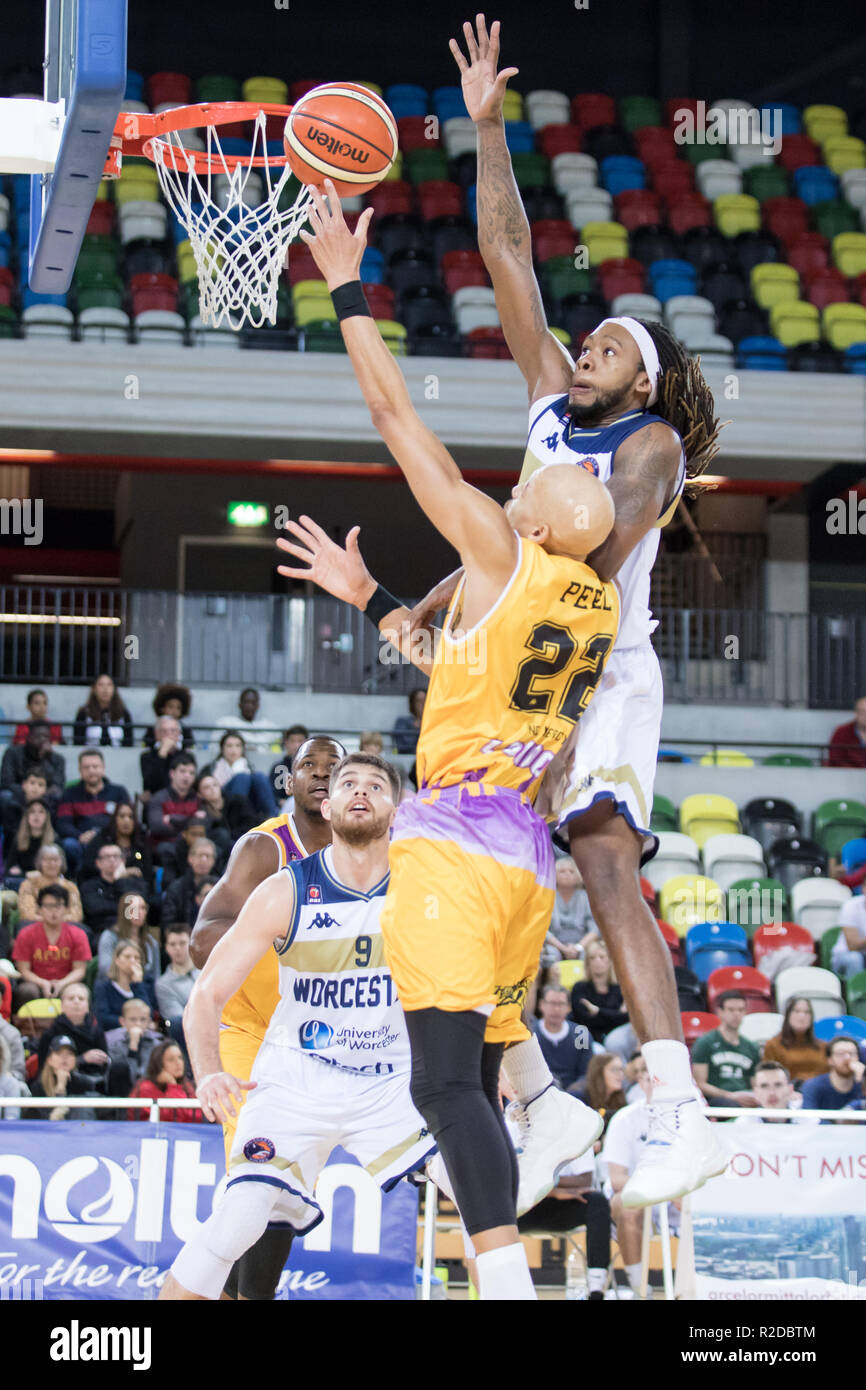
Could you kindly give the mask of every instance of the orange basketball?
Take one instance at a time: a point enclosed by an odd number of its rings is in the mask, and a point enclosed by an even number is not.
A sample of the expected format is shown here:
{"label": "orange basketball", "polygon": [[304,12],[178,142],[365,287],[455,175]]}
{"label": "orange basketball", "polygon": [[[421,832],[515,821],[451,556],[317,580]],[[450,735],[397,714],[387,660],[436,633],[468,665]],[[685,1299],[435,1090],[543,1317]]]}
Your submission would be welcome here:
{"label": "orange basketball", "polygon": [[384,178],[393,164],[398,148],[398,133],[395,119],[384,101],[366,87],[353,83],[331,83],[318,86],[307,93],[294,105],[285,126],[284,141],[287,158],[293,173],[303,182],[321,187],[325,177],[331,178],[339,195],[346,196],[368,192]]}

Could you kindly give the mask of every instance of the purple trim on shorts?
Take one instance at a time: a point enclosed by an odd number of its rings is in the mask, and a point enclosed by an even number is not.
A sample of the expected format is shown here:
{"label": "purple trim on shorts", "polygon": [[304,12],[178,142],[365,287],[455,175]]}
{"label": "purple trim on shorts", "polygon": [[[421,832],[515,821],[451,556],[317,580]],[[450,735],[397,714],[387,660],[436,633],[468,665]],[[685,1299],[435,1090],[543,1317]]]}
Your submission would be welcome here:
{"label": "purple trim on shorts", "polygon": [[616,798],[610,790],[597,792],[588,806],[571,810],[557,827],[554,838],[570,850],[569,837],[562,833],[570,822],[585,814],[602,799],[609,799],[614,802],[615,814],[623,816],[629,826],[644,839],[640,862],[641,868],[656,855],[659,847],[659,840],[653,831],[639,826],[634,819],[626,803]]}
{"label": "purple trim on shorts", "polygon": [[495,859],[499,863],[532,872],[541,887],[552,888],[555,884],[554,861],[551,838],[546,824],[519,792],[499,787],[473,795],[464,785],[432,790],[433,794],[428,800],[421,794],[399,806],[391,841],[415,838],[453,842],[466,852]]}

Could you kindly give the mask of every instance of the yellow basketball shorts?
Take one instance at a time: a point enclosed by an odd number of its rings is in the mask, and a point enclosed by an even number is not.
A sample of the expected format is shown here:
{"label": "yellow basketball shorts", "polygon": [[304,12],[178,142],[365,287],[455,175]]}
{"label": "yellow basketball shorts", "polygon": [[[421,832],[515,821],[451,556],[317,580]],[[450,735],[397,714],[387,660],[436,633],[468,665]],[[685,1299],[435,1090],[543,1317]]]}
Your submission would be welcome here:
{"label": "yellow basketball shorts", "polygon": [[485,1038],[490,1043],[519,1042],[530,1036],[520,1018],[527,991],[538,970],[540,951],[551,920],[554,897],[554,863],[550,835],[545,823],[517,791],[476,783],[422,792],[398,809],[390,850],[390,881],[381,919],[386,958],[403,1008],[408,1011],[434,1007],[446,1011],[490,1010]]}
{"label": "yellow basketball shorts", "polygon": [[[241,1080],[249,1080],[255,1060],[262,1043],[262,1038],[246,1032],[238,1028],[229,1026],[221,1029],[219,1038],[220,1056],[222,1069]],[[227,1168],[237,1126],[238,1116],[231,1120],[223,1121],[223,1130]],[[244,1101],[251,1092],[244,1092]]]}

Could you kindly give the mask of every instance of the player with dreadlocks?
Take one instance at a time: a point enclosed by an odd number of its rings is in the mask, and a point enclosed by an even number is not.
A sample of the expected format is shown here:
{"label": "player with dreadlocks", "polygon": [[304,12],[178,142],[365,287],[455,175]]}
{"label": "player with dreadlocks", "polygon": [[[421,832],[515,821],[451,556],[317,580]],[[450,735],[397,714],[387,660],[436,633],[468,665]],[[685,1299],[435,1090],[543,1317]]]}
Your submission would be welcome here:
{"label": "player with dreadlocks", "polygon": [[[639,867],[657,851],[658,841],[649,828],[663,698],[660,666],[651,645],[650,574],[659,545],[659,528],[671,518],[689,481],[698,477],[716,452],[719,423],[700,367],[663,326],[627,317],[606,318],[584,339],[576,363],[548,327],[533,266],[530,230],[513,174],[501,110],[506,84],[515,67],[497,73],[500,28],[478,16],[477,29],[463,25],[469,61],[453,38],[450,47],[460,70],[466,108],[476,124],[478,147],[478,244],[493,285],[504,334],[529,390],[529,437],[520,487],[535,469],[568,461],[588,469],[606,483],[617,507],[614,530],[587,561],[604,581],[616,577],[622,592],[621,629],[594,698],[547,775],[545,810],[568,842],[589,896],[591,910],[609,952],[654,1085],[649,1142],[622,1195],[626,1207],[678,1198],[724,1168],[724,1160],[696,1095],[683,1036],[670,953],[640,892]],[[521,1135],[519,1210],[549,1188],[571,1142],[566,1108],[579,1103],[556,1091],[535,1037],[506,1050],[504,1068],[518,1099],[511,1107]],[[544,671],[554,672],[564,657],[557,632],[533,633],[527,645],[535,655],[533,686],[540,727],[546,718]],[[426,624],[454,590],[453,577],[439,586],[412,612],[415,625]],[[586,652],[587,669],[604,654]]]}

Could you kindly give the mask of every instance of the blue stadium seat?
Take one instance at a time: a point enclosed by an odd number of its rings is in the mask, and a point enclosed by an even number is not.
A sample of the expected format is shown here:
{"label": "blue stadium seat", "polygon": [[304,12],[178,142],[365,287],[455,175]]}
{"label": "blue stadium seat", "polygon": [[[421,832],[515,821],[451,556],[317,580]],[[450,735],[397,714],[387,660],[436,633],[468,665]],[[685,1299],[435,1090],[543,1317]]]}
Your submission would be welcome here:
{"label": "blue stadium seat", "polygon": [[793,178],[794,194],[810,206],[835,199],[838,195],[838,178],[829,167],[822,165],[804,165],[794,171]]}
{"label": "blue stadium seat", "polygon": [[532,127],[528,122],[518,121],[504,121],[506,144],[511,153],[529,153],[535,151],[535,139]]}
{"label": "blue stadium seat", "polygon": [[600,166],[601,182],[603,187],[614,196],[628,190],[640,190],[646,188],[646,176],[644,162],[636,157],[625,155],[610,155],[603,159]]}
{"label": "blue stadium seat", "polygon": [[866,863],[866,838],[858,837],[846,842],[842,847],[840,854],[842,866],[846,874],[849,874]]}
{"label": "blue stadium seat", "polygon": [[[768,118],[773,122],[772,131],[773,136],[780,134],[784,135],[799,134],[802,130],[802,123],[800,110],[794,103],[765,103],[759,108],[762,114],[762,120],[766,119],[762,113],[768,112]],[[781,111],[781,132],[779,132],[775,124],[777,111]]]}
{"label": "blue stadium seat", "polygon": [[787,367],[787,348],[777,339],[770,336],[751,336],[740,340],[737,350],[736,366],[745,369],[771,371],[785,371]]}
{"label": "blue stadium seat", "polygon": [[393,84],[384,91],[384,99],[391,110],[396,120],[406,116],[426,116],[430,111],[430,98],[426,88],[416,84]]}
{"label": "blue stadium seat", "polygon": [[856,343],[846,349],[843,355],[844,370],[850,374],[866,376],[866,343]]}
{"label": "blue stadium seat", "polygon": [[360,265],[361,279],[364,283],[383,283],[384,258],[380,250],[368,246],[365,250]]}
{"label": "blue stadium seat", "polygon": [[844,1034],[854,1038],[860,1043],[866,1042],[866,1022],[852,1015],[838,1015],[832,1017],[816,1020],[814,1024],[815,1037],[827,1043],[840,1034]]}
{"label": "blue stadium seat", "polygon": [[696,923],[686,934],[686,951],[687,961],[694,952],[708,946],[748,952],[748,937],[743,927],[731,922],[709,922]]}

